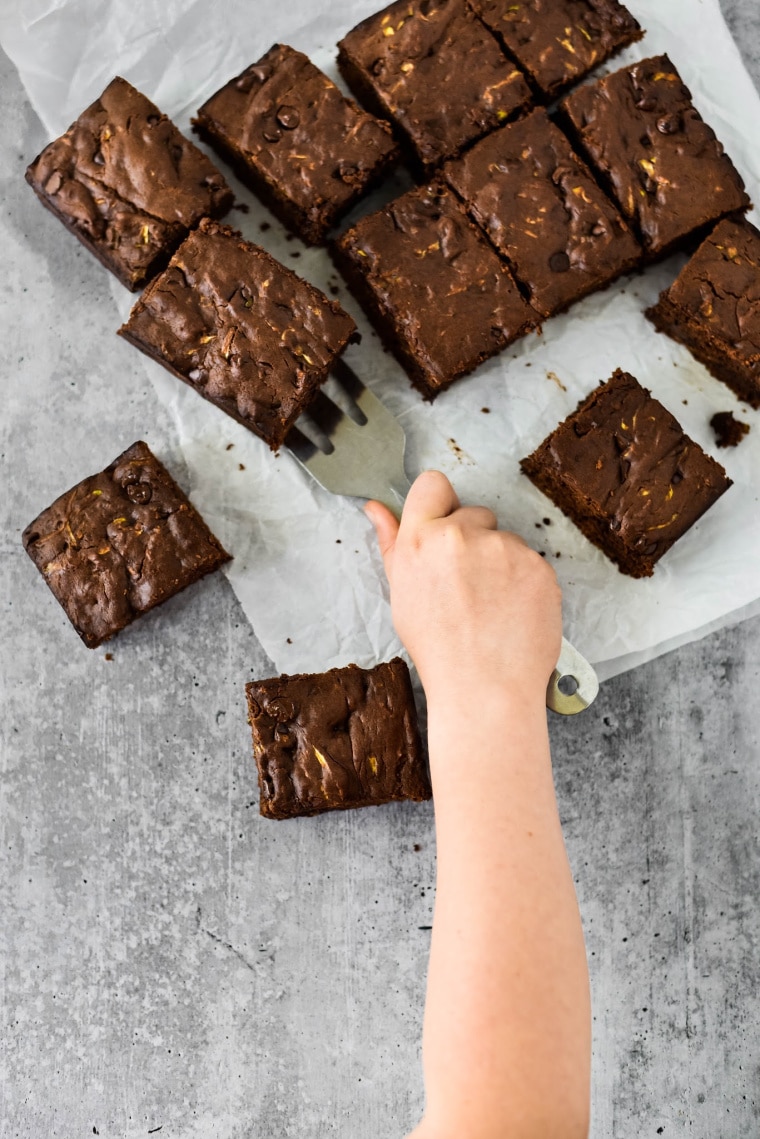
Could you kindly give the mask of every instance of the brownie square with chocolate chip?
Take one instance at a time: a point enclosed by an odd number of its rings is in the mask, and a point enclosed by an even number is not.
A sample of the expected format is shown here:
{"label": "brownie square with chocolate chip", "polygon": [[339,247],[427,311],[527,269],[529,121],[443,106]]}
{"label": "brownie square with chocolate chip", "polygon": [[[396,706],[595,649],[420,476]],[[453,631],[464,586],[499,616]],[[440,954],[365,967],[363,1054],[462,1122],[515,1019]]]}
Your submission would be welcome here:
{"label": "brownie square with chocolate chip", "polygon": [[357,336],[355,323],[341,307],[257,246],[243,240],[238,231],[205,219],[176,252],[165,271],[151,283],[118,333],[268,443],[275,451],[283,442],[289,429],[316,393],[339,354]]}
{"label": "brownie square with chocolate chip", "polygon": [[642,38],[645,33],[626,7],[616,0],[500,0],[468,0],[470,5],[525,71],[545,101],[549,102],[626,46]]}
{"label": "brownie square with chocolate chip", "polygon": [[211,160],[189,141],[157,107],[124,79],[116,77],[94,103],[86,109],[64,135],[48,145],[27,169],[26,178],[40,199],[129,290],[136,291],[162,268],[187,234],[204,216],[221,217],[233,206],[233,194]]}
{"label": "brownie square with chocolate chip", "polygon": [[442,185],[432,184],[410,191],[357,223],[334,243],[333,256],[350,287],[373,321],[384,343],[396,356],[417,388],[429,399],[537,325],[539,315],[526,303],[509,271],[485,237],[471,221],[453,192]]}
{"label": "brownie square with chocolate chip", "polygon": [[258,767],[261,815],[268,818],[283,819],[405,800],[423,801],[432,796],[418,730],[415,706],[408,668],[403,660],[397,658],[367,670],[352,664],[320,674],[285,676],[246,684],[246,690],[255,759]]}
{"label": "brownie square with chocolate chip", "polygon": [[503,255],[530,302],[544,318],[565,310],[569,305],[634,268],[643,257],[638,243],[612,202],[605,196],[586,166],[573,151],[565,135],[550,120],[543,109],[539,109],[477,142],[462,158],[443,166],[442,177],[458,194],[473,218]]}
{"label": "brownie square with chocolate chip", "polygon": [[202,105],[193,121],[195,130],[233,167],[238,175],[292,231],[309,244],[318,244],[341,217],[395,165],[400,154],[389,124],[360,109],[355,102],[344,97],[335,84],[302,53],[277,43],[266,55],[224,86]]}
{"label": "brownie square with chocolate chip", "polygon": [[729,386],[737,396],[755,408],[760,408],[760,232],[746,220],[725,219],[719,224],[686,265],[670,288],[662,293],[657,304],[649,309],[646,314],[658,330],[684,345],[717,378]]}
{"label": "brownie square with chocolate chip", "polygon": [[680,247],[732,211],[746,210],[750,204],[743,181],[715,135],[693,104],[691,94],[668,57],[664,54],[629,66],[571,93],[560,104],[561,119],[637,233],[649,258],[660,257]]}
{"label": "brownie square with chocolate chip", "polygon": [[630,375],[618,369],[609,380],[595,389],[562,424],[531,455],[521,461],[522,470],[622,572],[637,578],[652,575],[656,563],[732,484],[723,468],[684,433],[676,418]]}
{"label": "brownie square with chocolate chip", "polygon": [[137,441],[100,473],[85,479],[40,514],[23,532],[22,543],[86,646],[95,648],[145,613],[228,561],[229,556],[168,472],[143,441]]}
{"label": "brownie square with chocolate chip", "polygon": [[523,73],[506,57],[495,37],[467,6],[466,0],[399,0],[361,22],[339,42],[338,68],[361,103],[378,115],[391,120],[413,158],[428,176],[442,159],[456,155],[465,145],[499,126],[530,104],[531,94]]}

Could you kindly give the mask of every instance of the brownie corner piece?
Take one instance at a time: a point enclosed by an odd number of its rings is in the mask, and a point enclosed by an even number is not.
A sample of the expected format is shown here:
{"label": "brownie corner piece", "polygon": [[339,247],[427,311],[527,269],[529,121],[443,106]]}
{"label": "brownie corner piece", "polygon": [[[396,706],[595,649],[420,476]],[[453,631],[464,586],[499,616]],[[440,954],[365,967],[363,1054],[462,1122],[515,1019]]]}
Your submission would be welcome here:
{"label": "brownie corner piece", "polygon": [[139,290],[166,262],[185,236],[204,216],[221,217],[232,207],[234,195],[215,166],[148,98],[123,79],[117,76],[61,137],[48,144],[27,169],[26,178],[43,204],[131,291]]}
{"label": "brownie corner piece", "polygon": [[723,467],[686,435],[675,417],[629,374],[618,369],[608,381],[599,386],[520,465],[525,474],[622,572],[637,578],[652,576],[655,564],[732,484]]}
{"label": "brownie corner piece", "polygon": [[143,441],[137,441],[103,471],[85,479],[56,500],[23,530],[22,543],[86,646],[94,649],[136,619],[231,559],[168,472]]}
{"label": "brownie corner piece", "polygon": [[692,355],[741,399],[754,408],[760,408],[760,242],[760,232],[746,219],[729,218],[721,221],[694,254],[670,287],[661,294],[657,303],[645,312],[657,329],[688,348]]}
{"label": "brownie corner piece", "polygon": [[349,86],[363,105],[394,124],[410,155],[427,177],[443,159],[454,155],[473,140],[503,124],[533,101],[524,73],[504,53],[494,34],[480,20],[464,0],[398,0],[364,20],[345,35],[339,44],[338,67]]}
{"label": "brownie corner piece", "polygon": [[690,91],[667,55],[642,60],[571,92],[560,102],[560,119],[636,231],[650,259],[659,258],[701,236],[721,218],[733,212],[746,210],[750,204],[742,179],[711,127],[704,121],[694,105]]}
{"label": "brownie corner piece", "polygon": [[551,101],[625,47],[641,39],[645,32],[629,10],[617,0],[555,0],[548,4],[543,0],[520,0],[519,4],[504,0],[468,0],[470,5],[525,71],[544,100]]}
{"label": "brownie corner piece", "polygon": [[282,222],[309,244],[320,244],[339,219],[397,163],[400,153],[389,124],[361,109],[303,54],[284,44],[275,44],[264,56],[226,84],[204,103],[193,122],[195,131],[230,164],[244,183],[266,203]]}
{"label": "brownie corner piece", "polygon": [[540,323],[538,314],[524,299],[507,267],[479,229],[472,223],[452,190],[437,182],[408,191],[382,209],[361,219],[335,242],[331,249],[337,266],[376,327],[384,344],[393,352],[423,396],[430,400],[455,380],[467,374]]}
{"label": "brownie corner piece", "polygon": [[304,411],[347,344],[358,336],[354,321],[339,305],[230,227],[207,219],[185,239],[162,274],[153,280],[118,333],[277,450],[298,416]]}
{"label": "brownie corner piece", "polygon": [[397,658],[366,670],[352,664],[319,674],[300,674],[247,683],[246,694],[260,789],[260,813],[267,818],[284,819],[405,800],[426,801],[432,794],[420,739],[409,672],[404,660]]}

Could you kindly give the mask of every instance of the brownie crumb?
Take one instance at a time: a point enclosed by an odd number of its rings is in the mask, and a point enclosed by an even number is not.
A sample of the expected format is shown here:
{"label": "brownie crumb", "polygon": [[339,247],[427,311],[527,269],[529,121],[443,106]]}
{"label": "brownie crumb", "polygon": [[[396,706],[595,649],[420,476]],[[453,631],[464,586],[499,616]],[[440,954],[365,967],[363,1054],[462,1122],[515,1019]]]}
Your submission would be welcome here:
{"label": "brownie crumb", "polygon": [[715,434],[718,448],[736,447],[750,430],[749,425],[736,419],[732,413],[730,411],[716,413],[709,422]]}
{"label": "brownie crumb", "polygon": [[105,655],[104,659],[107,661],[113,661],[114,658],[112,653],[108,652]]}
{"label": "brownie crumb", "polygon": [[481,407],[481,412],[485,414],[489,414],[491,409],[488,407]]}
{"label": "brownie crumb", "polygon": [[231,450],[234,446],[234,443],[231,442],[226,445],[226,449],[227,451]]}
{"label": "brownie crumb", "polygon": [[544,525],[549,526],[547,525],[551,525],[551,519],[547,517],[546,517],[542,519]]}
{"label": "brownie crumb", "polygon": [[234,202],[232,209],[240,212],[244,214],[248,214],[250,212],[250,208],[248,204],[243,202]]}
{"label": "brownie crumb", "polygon": [[289,637],[286,638],[286,643],[291,644],[293,643],[291,638]]}
{"label": "brownie crumb", "polygon": [[336,285],[333,284],[329,286],[329,292],[334,296],[338,296],[340,293],[340,288]]}
{"label": "brownie crumb", "polygon": [[413,844],[413,849],[415,852],[419,852],[421,850],[421,846],[418,842]]}
{"label": "brownie crumb", "polygon": [[271,224],[266,221],[261,222],[259,227],[261,232],[266,232],[271,228]]}
{"label": "brownie crumb", "polygon": [[243,463],[239,463],[238,466],[240,471],[244,471],[246,469],[244,464]]}

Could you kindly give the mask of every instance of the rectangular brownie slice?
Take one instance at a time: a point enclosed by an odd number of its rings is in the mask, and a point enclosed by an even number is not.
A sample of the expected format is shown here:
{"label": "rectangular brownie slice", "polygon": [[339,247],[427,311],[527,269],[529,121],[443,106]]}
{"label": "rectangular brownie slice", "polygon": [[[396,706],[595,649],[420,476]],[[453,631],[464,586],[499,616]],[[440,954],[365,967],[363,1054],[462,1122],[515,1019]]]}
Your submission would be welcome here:
{"label": "rectangular brownie slice", "polygon": [[145,613],[228,561],[229,556],[167,471],[143,441],[135,442],[102,472],[85,479],[63,495],[26,527],[22,536],[23,545],[87,647],[95,648]]}
{"label": "rectangular brownie slice", "polygon": [[572,92],[559,104],[562,120],[638,234],[649,257],[659,257],[679,247],[730,212],[749,208],[743,181],[710,127],[704,122],[692,102],[691,94],[666,54],[639,62]]}
{"label": "rectangular brownie slice", "polygon": [[609,381],[596,388],[561,425],[531,455],[521,461],[521,469],[622,572],[638,578],[652,575],[656,563],[670,548],[732,484],[722,467],[685,434],[674,416],[631,376],[618,368]]}
{"label": "rectangular brownie slice", "polygon": [[556,314],[584,296],[611,283],[617,277],[635,267],[642,258],[640,246],[613,204],[606,198],[584,163],[575,155],[566,137],[541,108],[524,118],[506,126],[476,143],[461,159],[445,164],[441,175],[460,197],[473,218],[505,258],[534,308],[545,318]]}
{"label": "rectangular brownie slice", "polygon": [[524,75],[504,53],[496,39],[467,6],[466,0],[399,0],[361,22],[339,42],[338,67],[357,98],[377,115],[391,120],[408,149],[427,176],[443,158],[456,155],[467,144],[511,118],[532,101]]}
{"label": "rectangular brownie slice", "polygon": [[421,801],[432,797],[418,730],[416,712],[408,668],[402,659],[396,658],[366,671],[353,664],[320,674],[284,676],[245,685],[260,789],[260,812],[266,818],[283,819],[318,814],[326,811],[377,805],[406,799]]}
{"label": "rectangular brownie slice", "polygon": [[211,402],[265,440],[274,451],[282,444],[289,429],[316,393],[338,355],[357,334],[353,319],[337,304],[231,228],[205,219],[176,252],[165,271],[151,283],[118,333],[153,358]]}
{"label": "rectangular brownie slice", "polygon": [[469,218],[452,191],[436,183],[409,191],[382,209],[362,219],[335,242],[332,255],[350,287],[371,318],[386,346],[394,353],[424,397],[432,400],[440,391],[537,325],[539,318],[523,298],[507,267]]}
{"label": "rectangular brownie slice", "polygon": [[549,103],[569,87],[578,82],[600,64],[630,44],[641,39],[645,33],[626,7],[616,0],[499,0],[468,0],[472,8],[501,41],[507,51],[526,72],[542,98]]}
{"label": "rectangular brownie slice", "polygon": [[389,124],[360,109],[352,100],[346,99],[332,81],[311,63],[307,56],[287,46],[277,44],[261,59],[225,85],[204,104],[193,121],[195,130],[233,167],[240,178],[293,231],[309,244],[319,244],[342,216],[394,166],[400,154]]}
{"label": "rectangular brownie slice", "polygon": [[658,329],[684,345],[717,378],[729,386],[737,396],[755,408],[760,408],[760,232],[746,220],[724,219],[703,243],[668,290],[662,293],[657,304],[648,310],[646,314]]}
{"label": "rectangular brownie slice", "polygon": [[61,137],[48,145],[26,170],[26,178],[42,202],[130,290],[135,291],[166,265],[171,254],[203,216],[221,217],[232,207],[234,195],[215,166],[153,103],[123,79],[117,76]]}

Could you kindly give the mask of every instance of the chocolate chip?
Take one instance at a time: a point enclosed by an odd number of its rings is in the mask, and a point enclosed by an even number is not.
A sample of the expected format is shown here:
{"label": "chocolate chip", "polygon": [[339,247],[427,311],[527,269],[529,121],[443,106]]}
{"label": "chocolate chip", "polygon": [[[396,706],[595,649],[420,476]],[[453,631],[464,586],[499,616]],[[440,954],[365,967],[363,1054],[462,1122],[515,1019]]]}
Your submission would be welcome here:
{"label": "chocolate chip", "polygon": [[93,156],[93,162],[95,165],[102,166],[106,163],[102,153],[99,149]]}
{"label": "chocolate chip", "polygon": [[56,194],[64,181],[60,172],[56,170],[51,175],[45,184],[44,188],[46,192],[52,195]]}
{"label": "chocolate chip", "polygon": [[282,131],[276,127],[268,126],[270,127],[265,127],[262,133],[264,138],[267,142],[274,143],[278,142],[282,136]]}
{"label": "chocolate chip", "polygon": [[607,231],[605,225],[599,222],[595,223],[590,230],[592,236],[599,237],[605,235]]}
{"label": "chocolate chip", "polygon": [[126,485],[126,492],[131,501],[138,504],[146,504],[152,499],[152,488],[148,483],[140,482],[135,482]]}
{"label": "chocolate chip", "polygon": [[642,96],[636,103],[636,107],[645,112],[653,112],[657,107],[657,103],[656,99],[650,96]]}
{"label": "chocolate chip", "polygon": [[682,128],[683,124],[681,114],[669,114],[658,119],[657,124],[657,128],[660,133],[667,135],[678,133]]}
{"label": "chocolate chip", "polygon": [[250,67],[235,80],[235,88],[244,93],[248,93],[256,83],[263,84],[270,77],[270,70],[265,66],[255,65]]}
{"label": "chocolate chip", "polygon": [[553,272],[562,273],[568,271],[571,265],[569,256],[564,252],[555,252],[549,259],[549,264],[550,268]]}
{"label": "chocolate chip", "polygon": [[252,716],[257,717],[261,715],[261,708],[258,702],[252,698],[249,697],[248,703],[249,705],[249,710]]}
{"label": "chocolate chip", "polygon": [[672,485],[678,485],[682,481],[684,477],[683,472],[677,469],[673,474],[671,480]]}
{"label": "chocolate chip", "polygon": [[161,120],[161,116],[157,114],[149,114],[146,120],[147,124],[152,127],[158,124]]}
{"label": "chocolate chip", "polygon": [[643,552],[645,556],[649,556],[653,554],[657,551],[658,547],[658,542],[653,542],[648,545]]}
{"label": "chocolate chip", "polygon": [[276,119],[280,126],[287,130],[293,130],[297,128],[300,123],[300,114],[296,107],[286,104],[282,104],[278,109],[276,113]]}
{"label": "chocolate chip", "polygon": [[621,528],[621,521],[617,518],[612,518],[609,523],[609,529],[614,532],[618,532]]}
{"label": "chocolate chip", "polygon": [[202,368],[195,367],[188,372],[188,379],[197,383],[203,383],[207,377],[206,373]]}
{"label": "chocolate chip", "polygon": [[453,218],[445,217],[439,221],[438,229],[441,252],[446,262],[451,263],[462,253],[464,248],[462,231]]}
{"label": "chocolate chip", "polygon": [[373,75],[378,76],[382,73],[385,68],[385,62],[382,58],[378,58],[372,62],[370,70]]}

